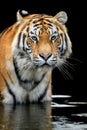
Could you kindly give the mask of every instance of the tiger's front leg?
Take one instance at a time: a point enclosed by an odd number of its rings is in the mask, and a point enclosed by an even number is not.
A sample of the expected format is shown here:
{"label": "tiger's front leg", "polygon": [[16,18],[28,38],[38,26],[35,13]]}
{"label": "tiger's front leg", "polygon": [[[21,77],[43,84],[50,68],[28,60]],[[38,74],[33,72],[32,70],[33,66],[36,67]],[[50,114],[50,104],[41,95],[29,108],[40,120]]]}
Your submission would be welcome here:
{"label": "tiger's front leg", "polygon": [[29,91],[28,95],[29,93],[29,102],[50,102],[51,101],[51,97],[52,91],[51,92],[52,87],[51,82],[51,71],[50,70],[44,75],[45,76],[41,78],[40,81],[36,82],[34,87],[31,87],[33,88]]}
{"label": "tiger's front leg", "polygon": [[5,104],[25,104],[26,102],[27,96],[27,92],[22,88],[18,86],[13,86],[13,88],[10,87],[9,89],[5,88],[2,94],[3,96],[3,101],[1,101]]}

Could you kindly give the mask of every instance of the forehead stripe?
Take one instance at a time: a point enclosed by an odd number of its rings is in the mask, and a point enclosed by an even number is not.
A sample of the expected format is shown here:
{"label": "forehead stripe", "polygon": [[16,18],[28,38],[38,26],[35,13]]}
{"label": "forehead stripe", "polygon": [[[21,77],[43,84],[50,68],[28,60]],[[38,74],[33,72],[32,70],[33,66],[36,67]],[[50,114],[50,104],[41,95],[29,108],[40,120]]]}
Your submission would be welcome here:
{"label": "forehead stripe", "polygon": [[51,27],[53,27],[53,25],[49,23],[47,24]]}
{"label": "forehead stripe", "polygon": [[32,27],[36,27],[40,25],[42,23],[38,24],[36,24]]}

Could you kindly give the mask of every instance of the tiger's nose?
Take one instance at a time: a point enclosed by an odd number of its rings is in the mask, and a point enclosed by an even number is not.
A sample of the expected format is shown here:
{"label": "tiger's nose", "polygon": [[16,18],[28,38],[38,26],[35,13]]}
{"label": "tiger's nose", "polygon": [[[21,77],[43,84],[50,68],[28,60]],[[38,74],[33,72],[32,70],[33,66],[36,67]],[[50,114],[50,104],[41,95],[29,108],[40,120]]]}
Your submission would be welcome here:
{"label": "tiger's nose", "polygon": [[50,53],[42,53],[38,55],[45,60],[47,60],[53,55]]}

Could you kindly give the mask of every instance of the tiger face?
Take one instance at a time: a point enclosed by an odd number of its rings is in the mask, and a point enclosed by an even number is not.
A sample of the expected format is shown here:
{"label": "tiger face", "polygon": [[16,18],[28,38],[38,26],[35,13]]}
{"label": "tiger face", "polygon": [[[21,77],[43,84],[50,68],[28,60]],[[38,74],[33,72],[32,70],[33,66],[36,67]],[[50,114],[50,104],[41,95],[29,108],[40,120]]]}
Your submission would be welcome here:
{"label": "tiger face", "polygon": [[[67,30],[65,26],[65,24],[67,20],[67,15],[65,12],[61,11],[61,12],[57,14],[57,15],[53,17],[48,15],[36,14],[24,17],[24,19],[19,13],[17,14],[18,20],[18,21],[25,24],[25,27],[23,24],[23,28],[21,30],[20,38],[20,42],[24,45],[20,45],[23,46],[19,48],[23,48],[22,53],[26,54],[24,55],[26,56],[24,57],[29,56],[29,61],[31,62],[31,66],[34,67],[54,67],[62,65],[64,62],[70,55],[72,51],[71,46],[71,42],[68,35]],[[27,23],[27,27],[26,25]]]}

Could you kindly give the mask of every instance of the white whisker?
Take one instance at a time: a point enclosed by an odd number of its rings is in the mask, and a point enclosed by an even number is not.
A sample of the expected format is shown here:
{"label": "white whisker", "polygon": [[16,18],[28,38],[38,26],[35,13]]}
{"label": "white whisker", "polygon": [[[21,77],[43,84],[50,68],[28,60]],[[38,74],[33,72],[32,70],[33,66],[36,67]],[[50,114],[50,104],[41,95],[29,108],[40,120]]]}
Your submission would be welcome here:
{"label": "white whisker", "polygon": [[64,70],[61,66],[57,66],[59,70],[65,79],[68,79],[68,77]]}
{"label": "white whisker", "polygon": [[64,64],[63,64],[66,68],[70,68],[70,69],[75,71],[75,65],[74,64],[69,62],[70,61],[64,60]]}
{"label": "white whisker", "polygon": [[57,67],[65,79],[72,79],[73,81],[73,77],[69,71],[69,69],[74,70],[73,65],[74,64],[72,64],[67,61],[62,59],[62,60],[59,62],[63,64],[61,65],[57,64]]}
{"label": "white whisker", "polygon": [[69,59],[73,61],[75,61],[75,63],[84,63],[84,61],[82,61],[74,57],[70,57]]}
{"label": "white whisker", "polygon": [[67,69],[64,63],[63,66],[61,66],[62,69],[65,74],[67,75],[68,79],[72,79],[73,81],[73,77],[69,71],[68,68]]}

